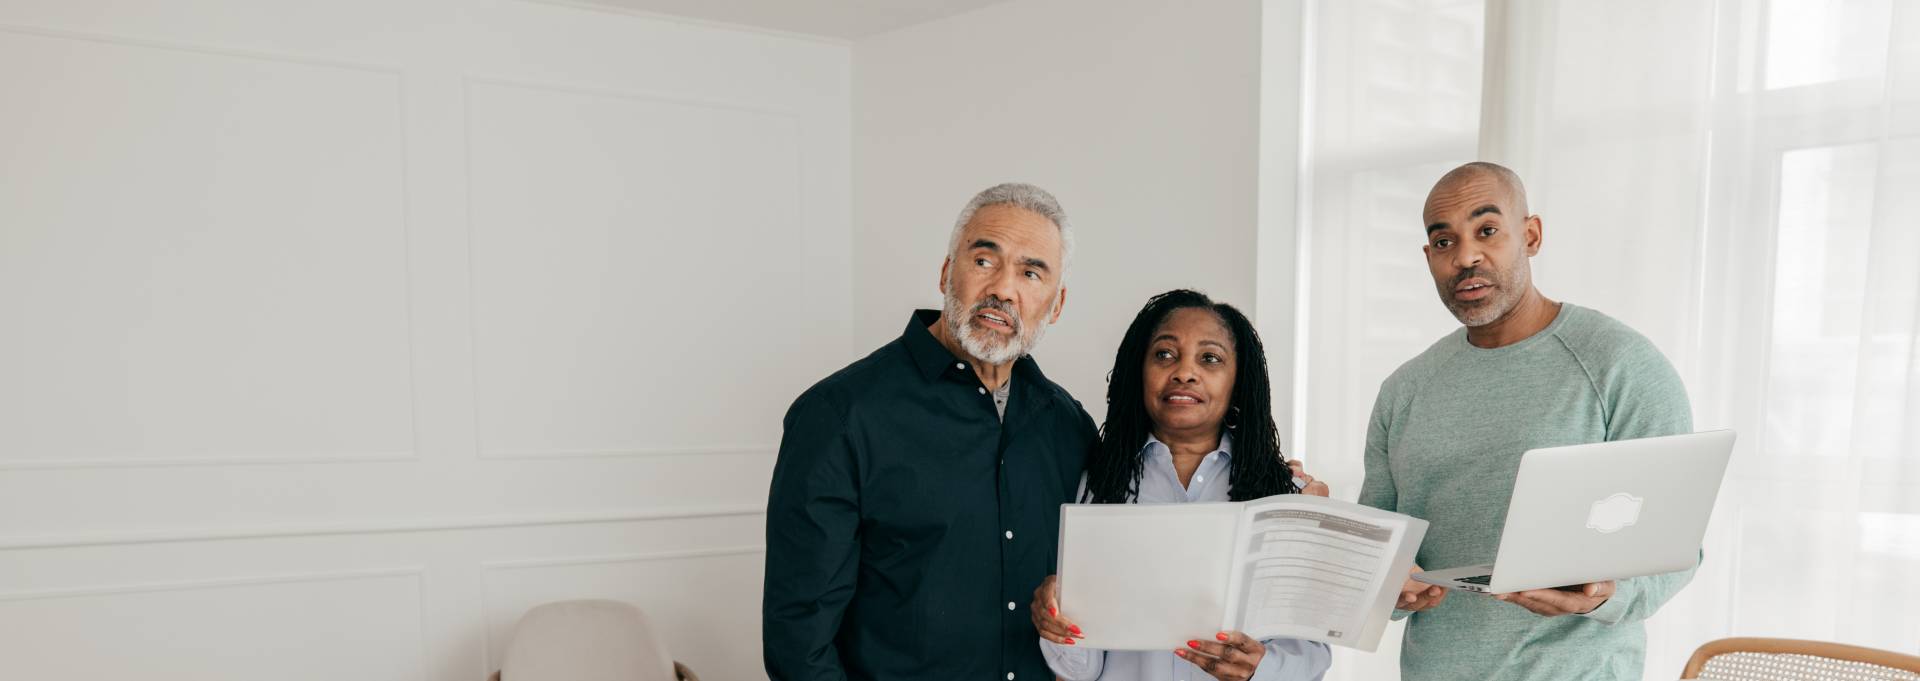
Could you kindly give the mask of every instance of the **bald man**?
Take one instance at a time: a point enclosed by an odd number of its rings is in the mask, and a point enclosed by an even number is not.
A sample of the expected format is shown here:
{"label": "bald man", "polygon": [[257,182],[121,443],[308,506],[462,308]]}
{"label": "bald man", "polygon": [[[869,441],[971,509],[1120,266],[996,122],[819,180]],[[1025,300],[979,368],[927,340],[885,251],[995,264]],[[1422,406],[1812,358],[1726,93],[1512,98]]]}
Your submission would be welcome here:
{"label": "bald man", "polygon": [[[1382,385],[1371,415],[1360,503],[1425,519],[1431,523],[1416,564],[1444,568],[1490,563],[1495,555],[1520,456],[1531,448],[1691,433],[1691,410],[1683,384],[1667,360],[1645,337],[1600,312],[1549,299],[1533,285],[1530,260],[1543,246],[1543,221],[1529,213],[1523,184],[1511,170],[1492,163],[1469,163],[1447,173],[1434,185],[1424,206],[1425,255],[1442,304],[1464,325],[1398,368]],[[1462,594],[1449,599],[1443,589],[1408,580],[1395,617],[1412,616],[1405,631],[1401,665],[1406,681],[1516,679],[1642,679],[1645,644],[1643,622],[1690,580],[1692,571],[1488,597]]]}

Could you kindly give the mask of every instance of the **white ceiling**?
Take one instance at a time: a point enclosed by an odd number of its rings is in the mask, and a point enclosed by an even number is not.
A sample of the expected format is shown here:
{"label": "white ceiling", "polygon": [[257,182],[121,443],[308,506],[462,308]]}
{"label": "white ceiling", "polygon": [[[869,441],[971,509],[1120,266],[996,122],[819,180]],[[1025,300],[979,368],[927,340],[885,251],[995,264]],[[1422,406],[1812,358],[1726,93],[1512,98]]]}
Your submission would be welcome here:
{"label": "white ceiling", "polygon": [[1002,0],[574,0],[609,7],[681,16],[690,18],[844,39],[853,39],[938,19],[1006,1]]}

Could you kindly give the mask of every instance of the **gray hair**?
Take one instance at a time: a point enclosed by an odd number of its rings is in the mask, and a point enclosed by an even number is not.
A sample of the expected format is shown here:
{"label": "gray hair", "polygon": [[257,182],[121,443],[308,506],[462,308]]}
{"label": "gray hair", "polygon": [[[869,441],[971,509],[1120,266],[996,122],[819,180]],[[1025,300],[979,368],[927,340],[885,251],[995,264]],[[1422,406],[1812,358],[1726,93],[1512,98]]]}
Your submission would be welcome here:
{"label": "gray hair", "polygon": [[960,213],[954,225],[950,239],[948,255],[952,257],[958,250],[965,227],[980,209],[995,205],[1010,205],[1033,212],[1049,220],[1058,228],[1062,246],[1062,258],[1060,284],[1064,285],[1073,259],[1074,243],[1073,232],[1067,217],[1055,198],[1047,191],[1031,184],[1019,183],[1003,183],[986,189],[975,195]]}

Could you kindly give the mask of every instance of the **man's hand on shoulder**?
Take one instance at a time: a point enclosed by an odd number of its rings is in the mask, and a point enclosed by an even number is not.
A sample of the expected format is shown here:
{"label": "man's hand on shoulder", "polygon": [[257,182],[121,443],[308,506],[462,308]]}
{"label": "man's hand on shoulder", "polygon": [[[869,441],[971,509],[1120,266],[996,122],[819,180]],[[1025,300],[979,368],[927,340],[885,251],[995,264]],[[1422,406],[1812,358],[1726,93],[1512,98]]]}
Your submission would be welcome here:
{"label": "man's hand on shoulder", "polygon": [[1616,582],[1608,581],[1557,588],[1539,589],[1495,595],[1495,599],[1515,604],[1541,616],[1552,617],[1590,613],[1603,604],[1615,593]]}

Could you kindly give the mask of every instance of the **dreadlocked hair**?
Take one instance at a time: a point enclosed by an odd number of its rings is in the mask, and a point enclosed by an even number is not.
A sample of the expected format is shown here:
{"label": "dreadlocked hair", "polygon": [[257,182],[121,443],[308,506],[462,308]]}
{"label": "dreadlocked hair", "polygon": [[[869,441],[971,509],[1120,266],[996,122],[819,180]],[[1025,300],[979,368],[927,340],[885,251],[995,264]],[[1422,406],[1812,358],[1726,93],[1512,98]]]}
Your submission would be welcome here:
{"label": "dreadlocked hair", "polygon": [[1141,453],[1153,426],[1144,401],[1144,365],[1151,339],[1172,312],[1186,307],[1211,310],[1232,334],[1236,359],[1235,379],[1225,426],[1232,428],[1233,448],[1229,469],[1230,501],[1243,501],[1301,491],[1293,484],[1291,471],[1282,454],[1271,405],[1271,387],[1263,344],[1247,317],[1231,305],[1214,302],[1201,292],[1180,288],[1152,297],[1131,323],[1117,351],[1112,371],[1108,374],[1107,415],[1088,459],[1086,490],[1080,501],[1096,503],[1130,503],[1137,497],[1145,463]]}

